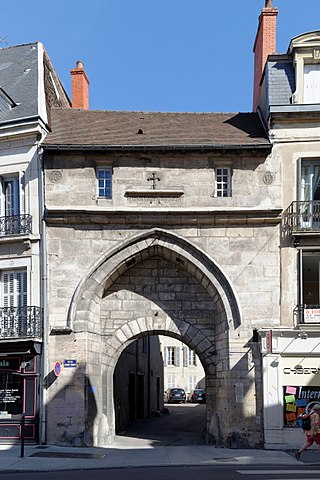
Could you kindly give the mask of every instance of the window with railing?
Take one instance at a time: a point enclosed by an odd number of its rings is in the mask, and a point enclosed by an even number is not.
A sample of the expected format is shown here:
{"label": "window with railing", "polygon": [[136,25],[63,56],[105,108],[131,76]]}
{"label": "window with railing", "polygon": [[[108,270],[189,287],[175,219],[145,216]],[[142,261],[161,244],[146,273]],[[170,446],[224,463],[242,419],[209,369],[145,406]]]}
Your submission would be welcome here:
{"label": "window with railing", "polygon": [[25,176],[23,172],[19,174],[13,175],[0,176],[0,235],[3,236],[10,235],[31,234],[31,216],[25,213]]}
{"label": "window with railing", "polygon": [[42,308],[28,305],[27,269],[16,269],[18,270],[5,271],[1,272],[0,281],[1,279],[1,293],[0,316],[0,338],[42,337]]}

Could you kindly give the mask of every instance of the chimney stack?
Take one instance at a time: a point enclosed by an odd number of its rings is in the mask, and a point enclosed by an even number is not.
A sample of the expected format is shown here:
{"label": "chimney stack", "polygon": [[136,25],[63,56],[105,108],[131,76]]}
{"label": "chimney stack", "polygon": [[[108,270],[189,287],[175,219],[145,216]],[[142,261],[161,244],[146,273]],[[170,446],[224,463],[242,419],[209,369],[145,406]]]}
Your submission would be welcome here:
{"label": "chimney stack", "polygon": [[77,60],[76,68],[70,70],[72,83],[72,108],[86,109],[87,111],[89,108],[89,81],[87,76],[84,70],[83,62]]}
{"label": "chimney stack", "polygon": [[278,9],[272,5],[272,0],[265,0],[265,5],[259,17],[259,22],[253,50],[254,54],[254,82],[253,105],[253,110],[256,111],[258,104],[260,93],[262,76],[268,55],[276,52],[276,20],[278,12]]}

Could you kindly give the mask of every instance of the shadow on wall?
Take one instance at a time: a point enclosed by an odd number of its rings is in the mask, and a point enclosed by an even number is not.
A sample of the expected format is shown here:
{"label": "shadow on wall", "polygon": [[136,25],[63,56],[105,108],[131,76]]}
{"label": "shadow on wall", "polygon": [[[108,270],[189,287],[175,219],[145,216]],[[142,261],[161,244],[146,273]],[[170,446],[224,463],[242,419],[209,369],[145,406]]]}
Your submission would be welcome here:
{"label": "shadow on wall", "polygon": [[47,438],[49,438],[51,443],[67,446],[93,446],[93,428],[95,419],[97,415],[97,407],[95,397],[95,387],[92,386],[86,372],[85,364],[80,363],[74,368],[62,368],[61,374],[57,377],[52,370],[45,379],[47,389],[54,389],[55,393],[47,406]]}

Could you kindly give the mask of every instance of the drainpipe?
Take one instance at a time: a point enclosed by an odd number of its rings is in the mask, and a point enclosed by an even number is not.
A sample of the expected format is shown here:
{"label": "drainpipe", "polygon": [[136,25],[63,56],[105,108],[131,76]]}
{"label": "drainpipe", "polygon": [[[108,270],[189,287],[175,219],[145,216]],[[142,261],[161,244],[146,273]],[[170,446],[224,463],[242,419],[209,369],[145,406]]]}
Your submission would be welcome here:
{"label": "drainpipe", "polygon": [[46,400],[47,396],[46,383],[46,378],[48,373],[47,362],[47,283],[47,274],[46,241],[46,227],[44,217],[44,182],[43,159],[43,149],[38,146],[38,168],[39,190],[39,209],[40,231],[40,260],[41,282],[40,286],[41,304],[43,315],[43,342],[41,367],[40,412],[40,444],[46,444]]}

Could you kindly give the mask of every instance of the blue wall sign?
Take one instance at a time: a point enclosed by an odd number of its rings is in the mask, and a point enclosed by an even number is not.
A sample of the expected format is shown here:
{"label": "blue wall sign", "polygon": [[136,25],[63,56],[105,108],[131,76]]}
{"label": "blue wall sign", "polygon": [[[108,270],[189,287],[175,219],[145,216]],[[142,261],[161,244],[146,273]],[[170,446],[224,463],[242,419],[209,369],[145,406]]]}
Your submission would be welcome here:
{"label": "blue wall sign", "polygon": [[67,359],[69,360],[64,360],[64,367],[67,368],[75,368],[77,365],[77,361],[74,359]]}

